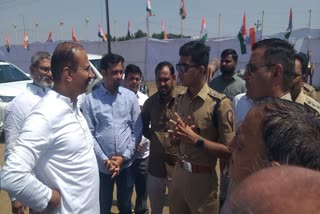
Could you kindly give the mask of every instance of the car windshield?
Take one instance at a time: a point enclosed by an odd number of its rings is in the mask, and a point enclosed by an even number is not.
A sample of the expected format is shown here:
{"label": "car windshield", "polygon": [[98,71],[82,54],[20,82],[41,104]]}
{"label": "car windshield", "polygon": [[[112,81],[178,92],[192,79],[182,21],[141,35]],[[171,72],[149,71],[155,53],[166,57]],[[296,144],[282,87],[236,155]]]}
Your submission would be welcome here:
{"label": "car windshield", "polygon": [[8,64],[4,64],[6,65],[0,65],[0,83],[5,83],[19,81],[30,80],[30,78],[20,70],[15,67],[15,66]]}
{"label": "car windshield", "polygon": [[101,59],[94,59],[90,60],[90,61],[97,70],[100,71],[100,63]]}

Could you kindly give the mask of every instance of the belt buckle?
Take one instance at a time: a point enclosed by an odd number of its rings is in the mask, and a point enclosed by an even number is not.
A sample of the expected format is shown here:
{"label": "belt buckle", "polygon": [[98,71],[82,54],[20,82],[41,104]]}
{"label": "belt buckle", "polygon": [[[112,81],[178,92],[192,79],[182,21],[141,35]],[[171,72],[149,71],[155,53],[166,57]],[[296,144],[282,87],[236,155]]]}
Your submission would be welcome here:
{"label": "belt buckle", "polygon": [[190,172],[192,172],[192,167],[191,163],[186,161],[182,160],[182,164],[184,169]]}

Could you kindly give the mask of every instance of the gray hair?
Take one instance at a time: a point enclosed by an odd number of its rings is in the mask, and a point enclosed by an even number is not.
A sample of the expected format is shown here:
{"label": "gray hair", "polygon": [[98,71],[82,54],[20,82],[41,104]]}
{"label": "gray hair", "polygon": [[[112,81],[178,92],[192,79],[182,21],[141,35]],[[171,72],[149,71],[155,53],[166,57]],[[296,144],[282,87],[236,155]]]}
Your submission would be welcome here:
{"label": "gray hair", "polygon": [[51,59],[51,55],[48,52],[44,51],[39,51],[35,53],[31,58],[31,65],[37,66],[41,60],[46,59]]}

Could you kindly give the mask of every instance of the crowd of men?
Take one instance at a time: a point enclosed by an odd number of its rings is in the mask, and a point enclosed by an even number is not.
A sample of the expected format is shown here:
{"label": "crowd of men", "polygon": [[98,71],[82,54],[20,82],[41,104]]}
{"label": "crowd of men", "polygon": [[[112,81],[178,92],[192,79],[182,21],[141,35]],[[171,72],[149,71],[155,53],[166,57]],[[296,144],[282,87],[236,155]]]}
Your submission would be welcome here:
{"label": "crowd of men", "polygon": [[[111,53],[104,55],[101,60],[101,73],[104,79],[90,92],[85,91],[94,77],[86,52],[81,45],[70,42],[63,42],[58,45],[52,55],[46,52],[37,52],[31,59],[30,72],[34,81],[28,85],[25,92],[14,99],[5,110],[5,135],[6,139],[5,164],[1,172],[1,188],[9,193],[12,204],[12,213],[25,213],[25,207],[29,207],[31,213],[110,213],[114,198],[113,194],[115,183],[117,190],[117,205],[120,213],[162,214],[168,189],[169,212],[173,214],[250,213],[277,213],[284,208],[283,204],[290,205],[290,213],[302,213],[307,210],[318,210],[318,205],[320,169],[320,104],[303,90],[307,66],[305,55],[296,52],[291,44],[282,39],[265,39],[253,44],[251,56],[242,79],[237,75],[236,68],[238,56],[234,49],[226,49],[221,54],[220,63],[209,64],[210,48],[200,41],[192,41],[182,45],[179,51],[179,60],[175,66],[168,62],[160,62],[154,70],[157,92],[149,97],[138,91],[142,76],[140,68],[133,64],[126,65],[123,56]],[[293,196],[291,192],[298,184],[314,186],[313,191],[309,192],[303,187]],[[179,91],[175,86],[176,74],[185,90]],[[219,66],[222,75],[213,75]],[[133,188],[136,193],[136,199],[132,205]],[[146,202],[150,199],[150,209]],[[267,178],[277,177],[274,181]]]}

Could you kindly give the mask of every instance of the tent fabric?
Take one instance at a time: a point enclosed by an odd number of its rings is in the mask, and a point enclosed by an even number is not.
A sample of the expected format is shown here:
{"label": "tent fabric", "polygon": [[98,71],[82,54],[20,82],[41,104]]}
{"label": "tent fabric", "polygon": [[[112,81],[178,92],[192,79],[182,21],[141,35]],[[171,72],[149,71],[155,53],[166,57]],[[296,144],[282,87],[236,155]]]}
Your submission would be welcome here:
{"label": "tent fabric", "polygon": [[[177,39],[160,40],[149,38],[141,38],[126,41],[116,42],[111,42],[111,48],[112,52],[122,55],[125,59],[125,64],[135,64],[139,66],[143,72],[145,81],[155,81],[154,70],[157,64],[162,61],[168,61],[175,65],[179,59],[179,48],[187,42],[193,40],[185,38]],[[297,51],[306,53],[309,48],[312,52],[312,62],[314,63],[315,69],[312,82],[315,87],[320,87],[320,29],[312,29],[302,28],[304,29],[293,30],[290,36],[289,40],[295,47]],[[6,45],[0,46],[0,58],[1,60],[10,62],[16,65],[26,72],[29,72],[29,68],[31,56],[37,51],[42,50],[52,53],[56,45],[61,41],[57,41],[50,43],[45,42],[41,43],[38,42],[30,44],[30,50],[23,49],[23,45],[11,45],[9,54],[6,50]],[[238,39],[235,34],[233,37],[213,38],[208,38],[205,44],[211,47],[210,54],[210,59],[216,58],[220,58],[220,53],[227,48],[232,48],[236,50],[239,56],[237,70],[243,69],[247,63],[251,54],[250,45],[247,45],[247,53],[241,56],[241,53]],[[86,50],[89,54],[98,54],[102,55],[108,52],[107,43],[99,41],[78,41]],[[258,41],[262,38],[280,38],[284,39],[284,32],[268,35],[261,36],[261,30],[256,33],[256,40]]]}

